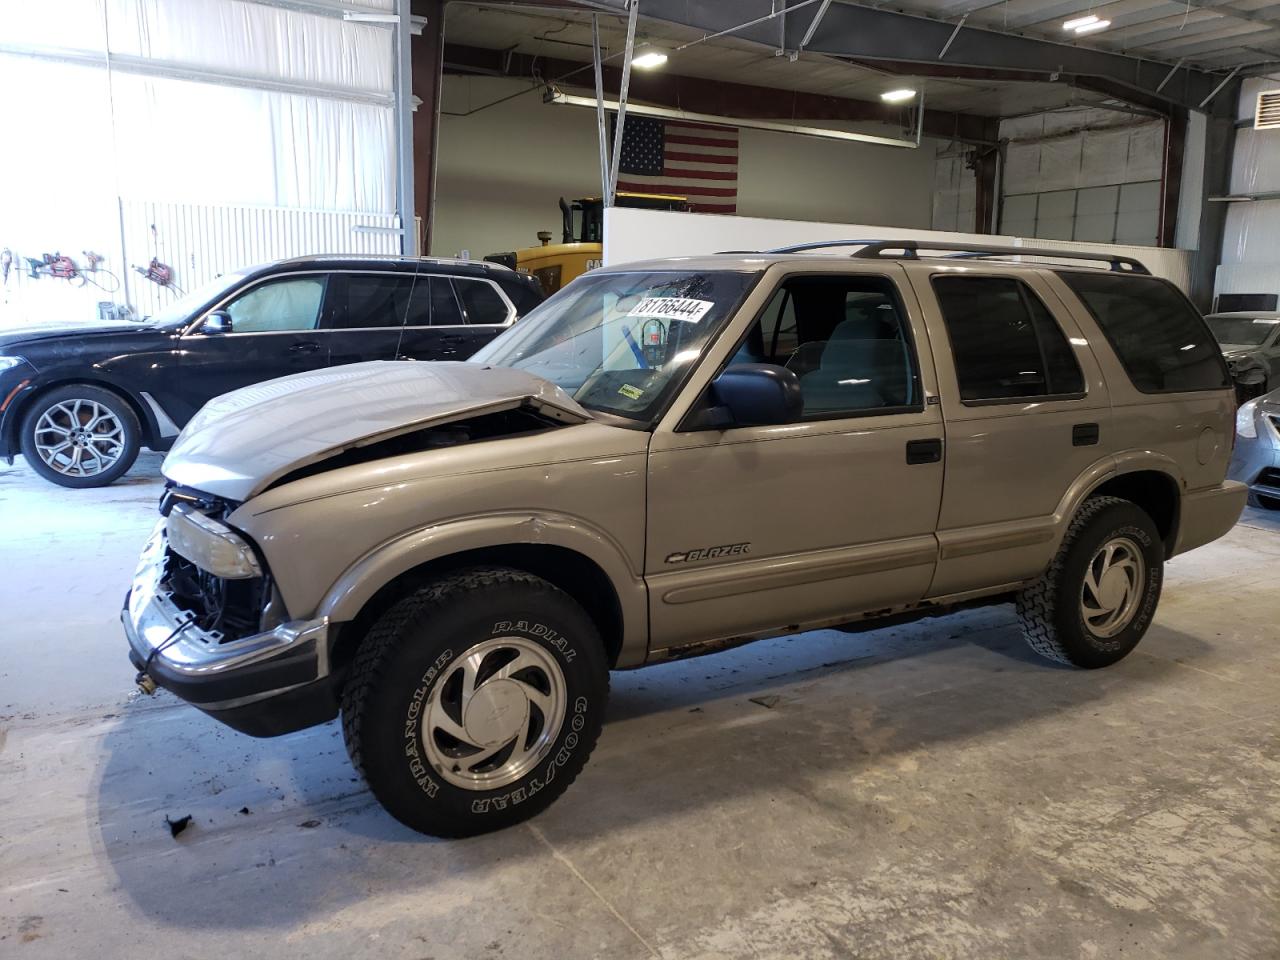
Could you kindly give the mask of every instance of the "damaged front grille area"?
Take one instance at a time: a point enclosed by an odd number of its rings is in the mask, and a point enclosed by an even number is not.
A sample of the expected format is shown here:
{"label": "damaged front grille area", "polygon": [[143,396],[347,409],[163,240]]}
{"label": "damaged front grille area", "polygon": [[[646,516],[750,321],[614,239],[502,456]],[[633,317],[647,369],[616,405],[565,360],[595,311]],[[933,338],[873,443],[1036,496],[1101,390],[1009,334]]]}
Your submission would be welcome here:
{"label": "damaged front grille area", "polygon": [[[163,582],[169,599],[177,609],[191,617],[197,627],[217,643],[228,643],[261,632],[265,609],[273,592],[270,577],[226,579],[201,569],[166,545]],[[167,518],[177,504],[184,504],[217,521],[224,522],[239,505],[235,502],[168,481],[158,511]]]}
{"label": "damaged front grille area", "polygon": [[164,582],[171,602],[181,611],[190,615],[199,629],[207,633],[219,643],[231,642],[260,632],[264,607],[270,594],[270,580],[266,577],[233,580],[221,578],[201,569],[166,547]]}

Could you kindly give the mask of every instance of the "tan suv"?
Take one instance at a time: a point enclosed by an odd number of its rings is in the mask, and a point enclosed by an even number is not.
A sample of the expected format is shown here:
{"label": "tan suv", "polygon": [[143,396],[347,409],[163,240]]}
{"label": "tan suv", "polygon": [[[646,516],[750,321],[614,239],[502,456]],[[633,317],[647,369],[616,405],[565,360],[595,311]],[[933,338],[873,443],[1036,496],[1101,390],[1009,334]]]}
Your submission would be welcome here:
{"label": "tan suv", "polygon": [[145,550],[122,616],[142,686],[162,686],[240,731],[266,737],[341,717],[349,754],[379,800],[400,821],[427,833],[456,837],[510,824],[545,808],[580,772],[600,732],[610,669],[641,666],[769,636],[874,618],[928,615],[976,602],[1014,602],[1029,644],[1048,658],[1090,668],[1122,659],[1148,629],[1161,591],[1163,561],[1221,536],[1237,521],[1247,491],[1226,477],[1235,413],[1227,368],[1206,324],[1183,295],[1130,259],[1026,248],[938,249],[901,241],[849,242],[853,256],[790,250],[641,263],[594,271],[575,281],[465,363],[373,362],[286,377],[214,399],[186,427],[166,461],[162,519]]}

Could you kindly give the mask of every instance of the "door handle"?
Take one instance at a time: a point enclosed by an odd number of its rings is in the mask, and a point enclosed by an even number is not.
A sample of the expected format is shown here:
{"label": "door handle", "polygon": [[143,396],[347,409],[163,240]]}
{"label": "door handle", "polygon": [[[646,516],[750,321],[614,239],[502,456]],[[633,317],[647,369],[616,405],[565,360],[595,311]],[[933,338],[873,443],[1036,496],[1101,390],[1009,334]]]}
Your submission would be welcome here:
{"label": "door handle", "polygon": [[315,342],[300,342],[292,344],[289,348],[290,352],[302,354],[311,354],[316,352],[320,349],[320,345]]}
{"label": "door handle", "polygon": [[906,464],[911,465],[940,462],[942,458],[943,448],[943,441],[939,438],[931,438],[927,439],[915,440],[906,442]]}
{"label": "door handle", "polygon": [[1072,429],[1072,442],[1074,446],[1081,446],[1096,445],[1100,439],[1100,427],[1098,423],[1083,423],[1074,425]]}

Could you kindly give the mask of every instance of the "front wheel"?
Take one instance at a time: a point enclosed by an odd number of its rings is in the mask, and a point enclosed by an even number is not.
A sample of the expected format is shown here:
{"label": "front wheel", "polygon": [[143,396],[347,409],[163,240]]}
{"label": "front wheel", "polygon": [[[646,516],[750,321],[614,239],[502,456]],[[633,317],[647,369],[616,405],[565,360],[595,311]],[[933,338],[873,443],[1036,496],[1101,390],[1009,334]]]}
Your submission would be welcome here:
{"label": "front wheel", "polygon": [[1128,500],[1105,496],[1088,499],[1069,526],[1056,558],[1041,578],[1017,596],[1017,610],[1025,639],[1034,650],[1049,659],[1083,668],[1096,668],[1110,665],[1127,656],[1145,634],[1156,609],[1162,587],[1164,550],[1157,529],[1147,513]]}
{"label": "front wheel", "polygon": [[132,466],[140,450],[141,430],[137,416],[127,402],[111,391],[88,384],[72,384],[51,391],[37,398],[23,420],[20,435],[22,452],[31,466],[46,479],[65,487],[84,488],[108,485],[119,478]]}
{"label": "front wheel", "polygon": [[388,609],[369,631],[360,648],[342,697],[343,734],[351,759],[380,803],[400,822],[423,833],[443,837],[469,836],[512,825],[548,807],[571,783],[586,763],[600,732],[608,689],[608,672],[602,642],[593,622],[574,600],[550,583],[524,572],[503,568],[468,570],[423,586]]}

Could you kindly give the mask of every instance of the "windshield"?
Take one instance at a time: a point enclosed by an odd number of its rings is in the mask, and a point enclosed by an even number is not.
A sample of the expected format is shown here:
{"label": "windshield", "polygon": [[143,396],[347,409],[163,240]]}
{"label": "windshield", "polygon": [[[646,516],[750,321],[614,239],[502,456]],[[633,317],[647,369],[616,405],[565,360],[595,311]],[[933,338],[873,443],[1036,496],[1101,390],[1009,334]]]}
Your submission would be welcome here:
{"label": "windshield", "polygon": [[1261,345],[1280,323],[1280,319],[1236,317],[1211,317],[1206,319],[1216,340],[1221,344]]}
{"label": "windshield", "polygon": [[732,314],[755,280],[756,274],[722,271],[690,272],[588,273],[572,282],[471,358],[473,362],[518,368],[556,383],[587,408],[641,421],[652,419],[681,377],[700,357],[723,321]]}
{"label": "windshield", "polygon": [[247,272],[232,271],[206,282],[195,288],[146,318],[146,322],[161,326],[178,326],[190,320],[195,312],[207,304],[217,299],[246,278]]}

